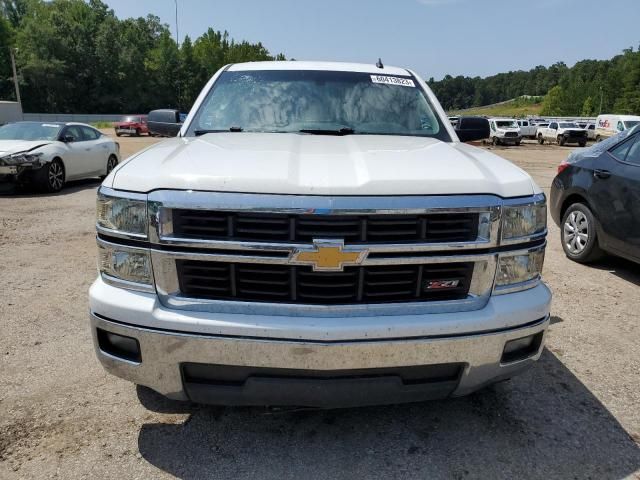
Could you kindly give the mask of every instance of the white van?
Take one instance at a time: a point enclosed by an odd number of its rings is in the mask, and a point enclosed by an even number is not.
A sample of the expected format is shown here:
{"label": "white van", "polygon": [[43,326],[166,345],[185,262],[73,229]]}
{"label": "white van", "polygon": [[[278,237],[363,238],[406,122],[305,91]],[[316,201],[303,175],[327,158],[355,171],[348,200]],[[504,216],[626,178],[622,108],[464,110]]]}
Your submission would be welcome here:
{"label": "white van", "polygon": [[599,115],[596,120],[595,133],[595,138],[598,142],[604,139],[612,136],[620,132],[628,129],[640,123],[640,116],[628,115],[616,115],[607,114],[603,115]]}
{"label": "white van", "polygon": [[520,145],[522,138],[520,128],[516,120],[508,118],[491,118],[489,121],[491,137],[490,138],[493,145],[511,144]]}

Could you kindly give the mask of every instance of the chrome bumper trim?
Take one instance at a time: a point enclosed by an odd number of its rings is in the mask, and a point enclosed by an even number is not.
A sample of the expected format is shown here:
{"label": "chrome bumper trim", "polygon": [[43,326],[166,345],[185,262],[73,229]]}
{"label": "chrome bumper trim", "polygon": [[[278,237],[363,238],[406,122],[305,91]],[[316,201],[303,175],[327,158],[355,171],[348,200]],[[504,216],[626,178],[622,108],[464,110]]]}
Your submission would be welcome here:
{"label": "chrome bumper trim", "polygon": [[[186,400],[180,372],[180,363],[189,362],[227,365],[318,370],[332,370],[424,365],[444,363],[465,363],[466,367],[454,396],[467,394],[493,381],[513,375],[539,358],[543,347],[533,356],[517,362],[501,365],[502,352],[507,341],[545,331],[549,324],[549,316],[536,323],[495,332],[449,337],[326,343],[303,341],[287,341],[209,336],[161,331],[118,323],[90,314],[94,343],[98,358],[106,370],[115,375],[151,388],[171,398]],[[138,339],[142,354],[142,362],[136,365],[101,352],[97,341],[96,328]]]}

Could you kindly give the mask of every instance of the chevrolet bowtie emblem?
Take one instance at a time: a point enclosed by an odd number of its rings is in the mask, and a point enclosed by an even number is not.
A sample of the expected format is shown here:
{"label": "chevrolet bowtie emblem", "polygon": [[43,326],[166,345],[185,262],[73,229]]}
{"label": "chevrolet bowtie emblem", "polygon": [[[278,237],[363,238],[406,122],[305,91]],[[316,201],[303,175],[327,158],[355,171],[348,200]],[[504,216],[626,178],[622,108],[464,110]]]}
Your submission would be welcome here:
{"label": "chevrolet bowtie emblem", "polygon": [[366,257],[368,253],[367,249],[355,247],[345,247],[343,241],[335,240],[327,240],[313,239],[313,246],[296,249],[292,254],[288,263],[300,265],[311,265],[314,271],[342,271],[345,266],[360,264]]}

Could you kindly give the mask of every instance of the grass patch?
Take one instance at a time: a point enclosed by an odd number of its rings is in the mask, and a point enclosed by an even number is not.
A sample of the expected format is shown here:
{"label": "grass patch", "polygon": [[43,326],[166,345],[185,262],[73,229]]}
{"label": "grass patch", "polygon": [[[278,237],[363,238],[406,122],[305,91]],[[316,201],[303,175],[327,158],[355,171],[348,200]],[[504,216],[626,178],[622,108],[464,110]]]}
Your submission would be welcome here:
{"label": "grass patch", "polygon": [[542,109],[542,97],[532,97],[530,98],[519,98],[498,104],[478,107],[462,110],[448,112],[449,115],[481,116],[494,117],[516,117],[539,116]]}
{"label": "grass patch", "polygon": [[92,122],[89,124],[98,129],[105,129],[112,128],[114,122],[100,121],[102,122]]}

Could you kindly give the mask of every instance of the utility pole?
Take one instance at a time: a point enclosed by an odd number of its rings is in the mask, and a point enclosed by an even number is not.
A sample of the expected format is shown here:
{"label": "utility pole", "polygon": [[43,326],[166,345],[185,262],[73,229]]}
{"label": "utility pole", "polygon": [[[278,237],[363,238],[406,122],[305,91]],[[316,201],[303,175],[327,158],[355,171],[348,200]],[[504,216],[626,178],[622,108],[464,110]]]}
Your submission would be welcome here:
{"label": "utility pole", "polygon": [[[176,43],[178,51],[178,61],[180,64],[180,47],[179,36],[178,13],[178,0],[174,0],[175,8],[175,14],[176,36]],[[177,109],[180,110],[181,96],[181,87],[180,68],[178,72],[177,85]]]}
{"label": "utility pole", "polygon": [[178,16],[178,4],[177,0],[174,0],[175,6],[175,14],[176,34],[176,43],[179,49],[180,44],[179,41],[179,35]]}
{"label": "utility pole", "polygon": [[13,47],[9,47],[10,54],[12,65],[14,83],[16,99],[20,107],[21,112],[22,110],[21,99],[20,94],[16,66],[15,62],[14,49]]}

